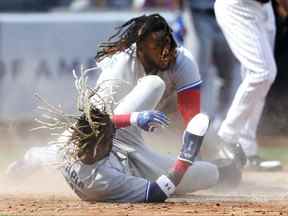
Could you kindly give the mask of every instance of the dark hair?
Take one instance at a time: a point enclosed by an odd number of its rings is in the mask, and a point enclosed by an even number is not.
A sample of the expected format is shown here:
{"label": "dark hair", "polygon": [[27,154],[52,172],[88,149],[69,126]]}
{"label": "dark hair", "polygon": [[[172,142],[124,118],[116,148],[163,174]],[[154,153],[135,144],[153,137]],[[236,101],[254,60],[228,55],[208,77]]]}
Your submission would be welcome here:
{"label": "dark hair", "polygon": [[[72,140],[77,147],[76,157],[80,159],[85,158],[89,154],[93,153],[94,148],[98,145],[100,150],[106,145],[112,145],[112,140],[114,132],[114,126],[108,114],[97,109],[91,109],[91,118],[90,122],[84,113],[77,121],[72,134]],[[107,154],[110,152],[106,152]]]}
{"label": "dark hair", "polygon": [[[95,57],[98,62],[107,56],[110,56],[118,52],[120,52],[130,48],[131,45],[135,43],[139,45],[150,33],[162,31],[166,34],[163,34],[163,40],[168,34],[171,39],[171,47],[174,48],[176,47],[176,43],[172,35],[172,30],[164,18],[157,13],[156,14],[144,15],[137,17],[131,19],[122,25],[117,27],[118,30],[116,34],[112,35],[108,40],[109,42],[106,42],[101,43]],[[111,40],[116,37],[119,39],[113,42],[110,42]]]}

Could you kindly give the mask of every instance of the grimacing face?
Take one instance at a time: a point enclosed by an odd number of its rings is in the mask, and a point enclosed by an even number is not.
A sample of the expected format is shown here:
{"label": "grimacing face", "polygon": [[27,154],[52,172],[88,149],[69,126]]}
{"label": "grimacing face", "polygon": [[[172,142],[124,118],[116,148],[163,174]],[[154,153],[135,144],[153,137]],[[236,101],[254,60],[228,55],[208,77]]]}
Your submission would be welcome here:
{"label": "grimacing face", "polygon": [[174,64],[176,58],[175,55],[175,50],[171,45],[171,39],[169,35],[167,34],[164,39],[159,35],[164,33],[162,32],[154,32],[150,34],[149,34],[145,40],[142,43],[141,49],[139,50],[140,58],[141,61],[145,68],[146,72],[150,73],[150,71],[156,71],[154,70],[160,71],[164,71],[168,69],[171,65],[172,64]]}

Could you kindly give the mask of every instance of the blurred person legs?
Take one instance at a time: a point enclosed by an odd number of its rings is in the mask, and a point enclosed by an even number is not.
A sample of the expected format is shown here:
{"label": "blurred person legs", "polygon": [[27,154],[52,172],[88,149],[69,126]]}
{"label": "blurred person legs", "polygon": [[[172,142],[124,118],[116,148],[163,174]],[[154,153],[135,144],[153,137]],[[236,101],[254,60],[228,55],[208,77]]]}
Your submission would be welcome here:
{"label": "blurred person legs", "polygon": [[[232,145],[227,147],[222,145],[215,146],[216,135],[216,130],[223,119],[226,112],[233,98],[233,95],[240,78],[238,70],[239,70],[239,65],[229,47],[221,30],[217,24],[213,8],[213,1],[197,2],[191,1],[191,5],[192,18],[194,30],[192,29],[193,34],[190,35],[188,39],[193,41],[192,45],[195,44],[195,47],[191,47],[192,52],[196,58],[203,81],[202,90],[201,106],[202,112],[208,113],[213,121],[207,137],[204,143],[205,149],[204,147],[201,155],[210,159],[229,158],[234,160],[233,153],[235,151],[244,153],[240,145]],[[246,157],[243,156],[241,164],[245,163]]]}
{"label": "blurred person legs", "polygon": [[281,168],[281,163],[273,161],[263,161],[257,155],[257,151],[256,132],[265,102],[265,98],[276,76],[276,66],[273,53],[275,30],[267,22],[268,18],[272,16],[270,3],[265,5],[255,1],[233,0],[228,2],[224,0],[216,0],[215,9],[217,20],[222,29],[227,40],[233,52],[242,65],[242,72],[243,80],[238,89],[227,115],[218,132],[219,137],[228,145],[239,143],[245,152],[248,158],[248,166],[257,170],[270,170],[275,168],[275,166]]}
{"label": "blurred person legs", "polygon": [[[196,48],[194,47],[190,48],[198,63],[200,73],[203,81],[202,87],[201,110],[206,113],[213,119],[221,120],[228,109],[233,97],[233,94],[236,88],[238,76],[236,72],[238,64],[229,47],[216,21],[213,9],[192,9],[192,21],[194,25],[194,33],[192,40],[196,39],[193,44],[196,44],[196,40],[200,44]],[[191,40],[191,38],[187,39]]]}
{"label": "blurred person legs", "polygon": [[11,163],[7,168],[5,172],[6,177],[10,178],[9,179],[17,181],[17,180],[21,180],[24,178],[28,177],[37,171],[38,171],[43,168],[51,169],[52,168],[56,165],[58,160],[57,156],[57,152],[61,147],[61,145],[46,145],[48,146],[38,147],[33,147],[26,151],[23,157],[24,158],[22,158]]}
{"label": "blurred person legs", "polygon": [[[200,73],[203,81],[202,87],[201,108],[202,112],[208,113],[213,122],[205,139],[203,147],[201,150],[201,158],[210,161],[218,167],[219,175],[219,183],[216,187],[223,189],[234,188],[240,183],[242,176],[242,166],[239,166],[239,162],[225,155],[223,157],[222,146],[217,145],[216,133],[215,129],[217,126],[216,122],[220,122],[228,108],[233,97],[233,93],[236,89],[237,82],[240,78],[239,73],[236,73],[239,66],[225,39],[223,34],[216,21],[213,9],[213,4],[208,3],[213,1],[204,1],[191,1],[191,11],[184,10],[184,16],[183,14],[185,23],[191,23],[191,25],[187,26],[187,33],[184,44],[187,46],[194,56],[198,64]],[[197,7],[201,5],[208,9],[193,9],[193,6]]]}

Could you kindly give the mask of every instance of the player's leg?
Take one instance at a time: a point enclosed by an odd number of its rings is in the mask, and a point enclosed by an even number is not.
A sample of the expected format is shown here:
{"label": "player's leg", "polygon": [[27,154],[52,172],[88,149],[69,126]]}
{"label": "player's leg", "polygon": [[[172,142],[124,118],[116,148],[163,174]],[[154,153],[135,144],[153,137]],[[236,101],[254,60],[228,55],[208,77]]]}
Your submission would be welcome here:
{"label": "player's leg", "polygon": [[6,176],[11,179],[22,179],[28,177],[37,171],[44,168],[52,169],[56,169],[58,160],[58,152],[61,147],[62,146],[58,145],[54,144],[55,145],[49,145],[38,147],[33,147],[26,151],[23,158],[13,162],[7,167],[6,172]]}
{"label": "player's leg", "polygon": [[7,167],[6,172],[6,176],[12,179],[23,178],[28,177],[35,172],[40,170],[44,168],[52,169],[56,169],[62,159],[61,150],[63,148],[63,144],[69,140],[70,135],[70,131],[66,129],[62,134],[57,141],[60,144],[48,144],[43,146],[33,147],[27,150],[22,158],[18,160],[13,162]]}
{"label": "player's leg", "polygon": [[246,70],[246,74],[244,79],[237,91],[232,104],[224,121],[219,131],[219,136],[223,139],[229,142],[238,142],[239,134],[243,127],[251,116],[251,112],[257,104],[264,100],[269,89],[275,78],[276,72],[276,68],[271,47],[265,33],[265,29],[261,24],[261,15],[262,5],[254,1],[249,1],[235,0],[231,1],[217,0],[215,5],[215,9],[217,20],[221,27],[233,52]]}
{"label": "player's leg", "polygon": [[[166,174],[175,162],[175,158],[170,157],[159,154],[151,150],[142,144],[141,146],[137,146],[137,151],[129,154],[128,160],[130,164],[131,170],[134,175],[149,179],[149,180],[153,181],[157,179],[160,174]],[[218,168],[215,164],[203,161],[195,161],[191,167],[187,171],[180,183],[177,187],[176,192],[179,193],[187,193],[192,192],[203,189],[206,189],[215,185],[218,183],[219,174],[218,172]],[[183,145],[188,141],[183,141]],[[197,126],[198,126],[202,123],[198,123]]]}
{"label": "player's leg", "polygon": [[[243,149],[248,157],[250,156],[257,155],[258,148],[257,143],[256,136],[256,132],[258,127],[259,121],[261,117],[265,103],[265,97],[264,100],[258,102],[260,103],[255,104],[254,110],[251,110],[251,116],[247,121],[244,128],[241,133],[241,137],[239,141],[240,144],[242,145]],[[268,3],[264,5],[261,15],[260,19],[261,19],[264,27],[267,39],[269,42],[272,51],[274,50],[275,40],[276,29],[275,22],[275,17],[273,12],[272,3]],[[246,74],[243,74],[243,79],[245,75]]]}
{"label": "player's leg", "polygon": [[161,98],[162,97],[165,90],[165,84],[163,80],[158,76],[152,75],[148,75],[150,76],[146,76],[139,80],[137,84],[132,90],[129,94],[124,97],[114,111],[115,114],[121,114],[125,113],[141,111],[146,110],[150,110],[155,109]]}
{"label": "player's leg", "polygon": [[[156,107],[164,93],[165,89],[165,84],[163,80],[158,76],[153,75],[149,75],[142,78],[132,90],[132,91],[125,96],[121,101],[114,111],[115,114],[122,114],[139,111],[152,110]],[[139,128],[132,126],[128,128],[118,129],[115,136],[116,140],[117,140],[126,145],[132,146],[139,145],[143,145],[143,141],[142,132]]]}
{"label": "player's leg", "polygon": [[256,133],[260,119],[260,118],[262,114],[265,102],[263,99],[262,101],[260,101],[256,104],[255,105],[253,110],[251,110],[251,113],[253,113],[253,117],[252,115],[250,120],[249,118],[247,122],[245,125],[245,126],[241,132],[241,135],[239,139],[239,142],[243,148],[244,151],[247,156],[248,157],[252,155],[256,155],[258,151],[258,148],[256,138]]}
{"label": "player's leg", "polygon": [[[281,162],[276,160],[271,161],[267,161],[263,159],[258,156],[258,149],[256,133],[258,127],[259,121],[261,117],[265,103],[265,98],[257,104],[255,104],[254,110],[251,110],[251,116],[248,120],[243,130],[242,131],[241,136],[239,142],[242,146],[248,158],[248,168],[255,170],[278,170],[282,168]],[[275,40],[276,28],[275,23],[275,19],[271,3],[267,3],[263,8],[262,19],[265,29],[267,40],[268,40],[272,50],[274,50]]]}

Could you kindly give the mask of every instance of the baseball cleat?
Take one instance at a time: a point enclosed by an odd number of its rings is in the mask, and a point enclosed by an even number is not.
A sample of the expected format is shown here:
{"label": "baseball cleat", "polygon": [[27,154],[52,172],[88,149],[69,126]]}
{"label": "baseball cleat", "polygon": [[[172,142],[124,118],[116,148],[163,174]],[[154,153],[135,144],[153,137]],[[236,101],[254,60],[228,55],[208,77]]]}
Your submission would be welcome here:
{"label": "baseball cleat", "polygon": [[242,147],[239,143],[229,143],[222,140],[220,143],[221,146],[222,144],[223,150],[222,148],[222,153],[224,156],[224,158],[228,158],[233,160],[239,164],[242,168],[247,164],[247,157]]}
{"label": "baseball cleat", "polygon": [[247,167],[246,165],[247,170],[256,171],[268,171],[266,172],[273,171],[281,171],[283,168],[281,162],[277,160],[265,160],[257,155],[252,155],[254,156],[249,156],[247,162]]}
{"label": "baseball cleat", "polygon": [[234,189],[241,183],[242,177],[242,168],[236,162],[236,161],[229,159],[218,159],[210,162],[217,166],[219,174],[219,179],[215,189],[226,190]]}

